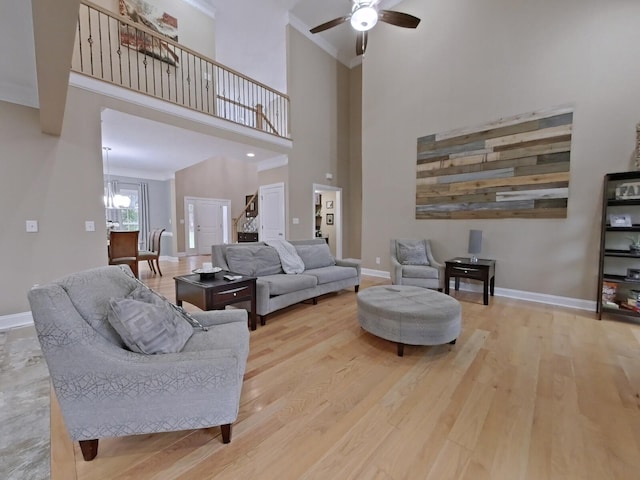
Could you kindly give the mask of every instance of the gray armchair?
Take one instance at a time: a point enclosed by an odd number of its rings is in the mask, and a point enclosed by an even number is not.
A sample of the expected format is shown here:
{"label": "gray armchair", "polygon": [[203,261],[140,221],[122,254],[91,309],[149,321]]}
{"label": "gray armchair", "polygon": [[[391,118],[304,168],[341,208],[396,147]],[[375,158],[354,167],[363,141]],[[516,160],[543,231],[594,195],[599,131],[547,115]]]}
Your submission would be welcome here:
{"label": "gray armchair", "polygon": [[444,265],[440,263],[434,258],[431,250],[430,241],[426,239],[392,239],[390,243],[391,269],[391,276],[392,284],[399,285],[407,285],[440,290],[441,291],[444,285]]}
{"label": "gray armchair", "polygon": [[49,370],[52,383],[71,439],[79,442],[85,461],[96,457],[99,438],[221,426],[223,443],[229,443],[231,436],[231,424],[237,419],[242,384],[249,348],[249,336],[246,310],[236,310],[206,312],[192,315],[206,328],[195,328],[181,352],[151,355],[135,353],[127,349],[119,336],[107,320],[109,298],[124,298],[142,284],[133,277],[129,266],[102,267],[73,274],[52,283],[32,288],[28,294],[37,333]]}

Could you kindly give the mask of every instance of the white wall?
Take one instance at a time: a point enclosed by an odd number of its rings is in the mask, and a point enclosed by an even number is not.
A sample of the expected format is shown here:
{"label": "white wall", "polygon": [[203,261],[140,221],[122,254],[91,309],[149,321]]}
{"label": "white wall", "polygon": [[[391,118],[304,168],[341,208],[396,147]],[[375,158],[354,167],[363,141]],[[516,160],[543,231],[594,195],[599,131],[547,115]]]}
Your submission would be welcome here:
{"label": "white wall", "polygon": [[[508,0],[460,0],[445,2],[408,0],[395,8],[423,18],[417,31],[383,25],[373,30],[363,66],[363,237],[362,251],[364,268],[387,268],[390,237],[427,237],[433,240],[435,255],[441,260],[466,253],[469,228],[484,230],[482,257],[497,259],[496,286],[582,299],[596,298],[602,178],[606,172],[628,170],[635,141],[635,125],[640,119],[640,27],[640,2],[593,0],[540,0],[527,2]],[[574,128],[567,219],[441,220],[415,220],[416,137],[482,124],[508,116],[565,104],[574,105]],[[375,266],[374,257],[381,256],[384,264]]]}

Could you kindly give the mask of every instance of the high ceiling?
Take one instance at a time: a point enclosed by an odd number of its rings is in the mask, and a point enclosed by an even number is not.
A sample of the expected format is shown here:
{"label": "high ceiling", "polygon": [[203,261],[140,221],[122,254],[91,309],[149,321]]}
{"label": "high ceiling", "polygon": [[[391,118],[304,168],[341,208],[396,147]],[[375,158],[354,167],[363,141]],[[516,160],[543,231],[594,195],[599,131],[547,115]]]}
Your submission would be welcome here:
{"label": "high ceiling", "polygon": [[[163,125],[149,123],[145,120],[116,112],[108,112],[103,132],[104,144],[113,147],[111,166],[115,171],[125,167],[138,172],[152,168],[164,172],[184,168],[190,160],[192,164],[214,156],[225,156],[246,159],[247,146],[224,141],[218,138]],[[358,63],[355,53],[355,33],[347,23],[314,35],[308,34],[309,29],[327,21],[350,13],[351,0],[243,0],[183,0],[202,9],[215,12],[216,18],[228,8],[235,8],[233,13],[255,18],[254,8],[258,5],[262,8],[272,7],[278,15],[285,19],[346,65]],[[31,7],[31,2],[23,0],[2,0],[2,14],[0,20],[0,100],[37,107],[38,101]],[[169,144],[157,141],[161,138],[185,145],[194,145],[192,159],[187,161],[183,150],[180,163],[174,163],[177,156]],[[256,152],[253,162],[278,157],[280,153],[251,149]],[[398,4],[400,0],[380,0],[380,7],[389,9]],[[255,78],[269,78],[256,73]],[[150,159],[154,159],[152,164],[145,164]],[[159,130],[163,131],[164,135],[158,135]],[[150,132],[147,139],[144,132]]]}

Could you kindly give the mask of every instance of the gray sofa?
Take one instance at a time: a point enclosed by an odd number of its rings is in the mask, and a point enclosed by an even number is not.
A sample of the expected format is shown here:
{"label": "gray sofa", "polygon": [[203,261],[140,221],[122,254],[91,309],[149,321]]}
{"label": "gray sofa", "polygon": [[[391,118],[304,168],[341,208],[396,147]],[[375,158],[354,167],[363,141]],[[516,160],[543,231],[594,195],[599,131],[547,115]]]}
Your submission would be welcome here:
{"label": "gray sofa", "polygon": [[[212,245],[212,264],[227,270],[244,275],[257,276],[256,289],[256,313],[260,318],[261,324],[265,326],[267,314],[300,302],[311,299],[316,303],[316,298],[321,295],[352,287],[358,292],[360,281],[360,263],[336,259],[331,254],[325,239],[290,241],[305,264],[305,270],[299,274],[284,274],[277,251],[263,242],[249,242],[245,243]],[[244,308],[249,308],[248,303]]]}

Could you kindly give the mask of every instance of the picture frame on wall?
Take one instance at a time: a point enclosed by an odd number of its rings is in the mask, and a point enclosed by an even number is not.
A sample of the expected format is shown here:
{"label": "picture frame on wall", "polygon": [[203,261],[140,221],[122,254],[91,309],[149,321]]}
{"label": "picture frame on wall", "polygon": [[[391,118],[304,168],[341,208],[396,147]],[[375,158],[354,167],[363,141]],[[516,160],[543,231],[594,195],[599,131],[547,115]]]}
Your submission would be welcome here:
{"label": "picture frame on wall", "polygon": [[326,217],[326,224],[329,225],[333,225],[334,223],[334,214],[327,214]]}
{"label": "picture frame on wall", "polygon": [[326,208],[328,209],[332,209],[334,208],[333,204],[334,204],[333,200],[329,200],[327,201],[326,202]]}

